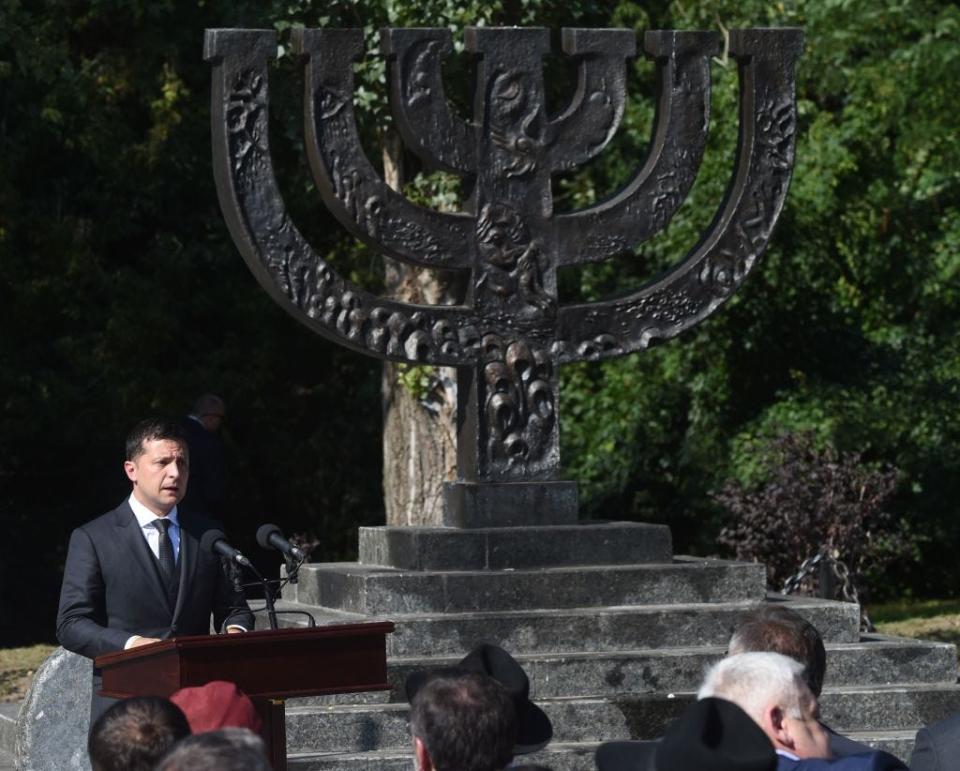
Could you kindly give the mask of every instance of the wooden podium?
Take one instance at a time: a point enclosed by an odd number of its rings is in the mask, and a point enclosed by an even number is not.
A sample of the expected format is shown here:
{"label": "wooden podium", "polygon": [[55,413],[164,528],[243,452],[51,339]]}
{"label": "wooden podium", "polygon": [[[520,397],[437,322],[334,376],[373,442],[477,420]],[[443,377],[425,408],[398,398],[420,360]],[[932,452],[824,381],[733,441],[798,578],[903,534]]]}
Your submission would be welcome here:
{"label": "wooden podium", "polygon": [[386,668],[385,636],[395,629],[390,621],[304,628],[257,631],[240,634],[178,637],[145,646],[103,655],[95,659],[95,666],[102,670],[102,695],[115,698],[148,695],[167,697],[182,687],[199,686],[215,679],[233,682],[252,699],[263,720],[263,732],[274,771],[286,770],[285,698],[301,696],[389,689]]}

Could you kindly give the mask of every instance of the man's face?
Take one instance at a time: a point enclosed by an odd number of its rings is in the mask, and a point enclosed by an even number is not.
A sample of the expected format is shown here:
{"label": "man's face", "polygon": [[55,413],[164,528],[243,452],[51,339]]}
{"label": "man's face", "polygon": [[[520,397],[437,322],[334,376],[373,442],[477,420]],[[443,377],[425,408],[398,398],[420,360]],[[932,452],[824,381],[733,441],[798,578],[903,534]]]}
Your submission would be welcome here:
{"label": "man's face", "polygon": [[820,715],[818,701],[809,691],[801,700],[801,717],[797,718],[786,715],[784,719],[784,726],[793,740],[793,752],[802,759],[813,758],[831,758],[828,735],[819,720]]}
{"label": "man's face", "polygon": [[185,445],[173,440],[163,439],[145,440],[142,445],[143,452],[133,460],[125,461],[124,466],[126,474],[133,484],[133,493],[137,500],[159,516],[165,516],[183,497],[186,491],[189,471],[187,451]]}

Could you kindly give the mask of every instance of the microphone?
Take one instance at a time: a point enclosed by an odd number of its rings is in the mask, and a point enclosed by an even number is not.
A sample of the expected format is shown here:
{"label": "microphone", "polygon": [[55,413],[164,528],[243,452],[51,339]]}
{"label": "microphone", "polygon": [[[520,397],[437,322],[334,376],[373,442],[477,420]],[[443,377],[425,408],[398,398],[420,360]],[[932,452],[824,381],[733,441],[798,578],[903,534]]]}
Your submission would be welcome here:
{"label": "microphone", "polygon": [[272,548],[281,552],[288,557],[301,561],[305,560],[306,556],[303,551],[289,542],[283,535],[281,530],[275,524],[264,524],[258,530],[256,536],[257,543],[264,549],[268,549]]}
{"label": "microphone", "polygon": [[233,547],[227,542],[225,533],[217,528],[205,531],[201,539],[201,551],[210,551],[231,561],[252,568],[251,562],[238,550]]}

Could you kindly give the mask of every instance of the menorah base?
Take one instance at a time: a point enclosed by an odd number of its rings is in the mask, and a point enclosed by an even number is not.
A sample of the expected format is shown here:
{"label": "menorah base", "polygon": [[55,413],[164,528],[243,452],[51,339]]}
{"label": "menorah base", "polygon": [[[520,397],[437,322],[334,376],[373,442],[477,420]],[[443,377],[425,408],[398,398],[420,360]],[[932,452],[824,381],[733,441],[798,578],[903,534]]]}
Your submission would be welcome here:
{"label": "menorah base", "polygon": [[443,525],[448,527],[477,528],[575,524],[578,520],[578,485],[571,481],[557,481],[510,483],[483,483],[458,481],[444,483],[444,502]]}

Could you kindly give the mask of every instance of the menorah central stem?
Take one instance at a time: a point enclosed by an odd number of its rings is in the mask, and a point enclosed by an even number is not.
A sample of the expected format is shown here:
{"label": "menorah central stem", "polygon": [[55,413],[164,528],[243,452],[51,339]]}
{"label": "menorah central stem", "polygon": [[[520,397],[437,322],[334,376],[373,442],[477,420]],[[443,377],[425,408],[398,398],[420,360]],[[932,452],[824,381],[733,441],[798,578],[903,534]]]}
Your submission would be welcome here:
{"label": "menorah central stem", "polygon": [[549,50],[549,36],[544,29],[522,30],[523,42],[518,46],[517,30],[475,29],[469,32],[466,46],[480,56],[474,115],[483,117],[477,137],[477,179],[469,206],[476,223],[472,249],[473,279],[468,300],[484,323],[477,365],[459,370],[458,483],[448,490],[447,506],[450,525],[530,524],[531,511],[540,511],[544,522],[576,520],[576,487],[559,481],[560,461],[557,410],[558,377],[550,349],[557,322],[556,247],[551,220],[552,208],[548,152],[554,140],[544,109],[542,58]]}

